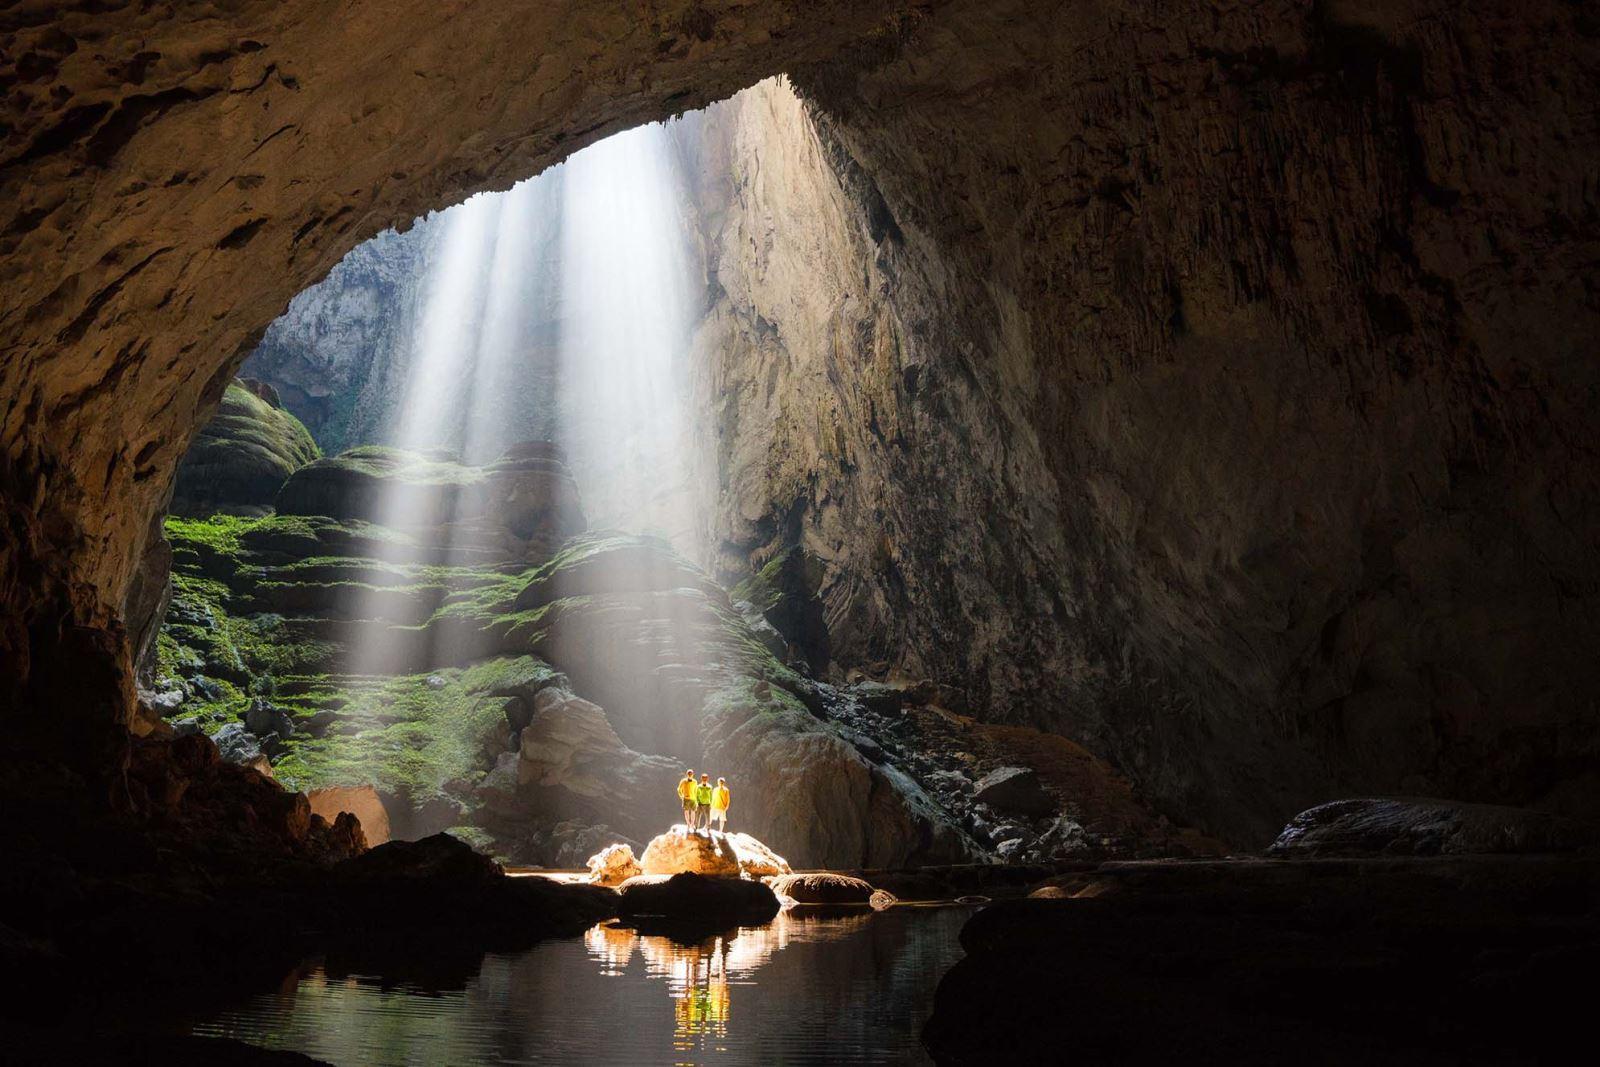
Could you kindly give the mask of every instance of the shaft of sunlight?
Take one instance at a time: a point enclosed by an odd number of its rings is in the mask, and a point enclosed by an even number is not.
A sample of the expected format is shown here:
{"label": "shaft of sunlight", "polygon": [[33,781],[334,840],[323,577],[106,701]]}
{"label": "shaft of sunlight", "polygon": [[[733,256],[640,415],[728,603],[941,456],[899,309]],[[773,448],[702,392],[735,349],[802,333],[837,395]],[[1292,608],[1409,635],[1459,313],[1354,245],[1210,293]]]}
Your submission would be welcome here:
{"label": "shaft of sunlight", "polygon": [[654,123],[608,138],[575,155],[565,166],[561,244],[563,324],[561,341],[564,443],[575,465],[592,525],[679,537],[693,525],[685,491],[684,374],[692,308],[682,186],[667,128]]}

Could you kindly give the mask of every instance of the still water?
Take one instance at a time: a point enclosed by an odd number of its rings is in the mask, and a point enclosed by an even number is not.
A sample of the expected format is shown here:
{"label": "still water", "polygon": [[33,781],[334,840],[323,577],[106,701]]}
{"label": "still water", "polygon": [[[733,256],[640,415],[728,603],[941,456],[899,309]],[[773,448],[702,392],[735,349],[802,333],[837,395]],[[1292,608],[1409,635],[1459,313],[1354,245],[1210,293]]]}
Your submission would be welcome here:
{"label": "still water", "polygon": [[258,996],[192,1029],[195,1034],[230,1037],[270,1048],[297,1051],[337,1065],[540,1064],[928,1064],[918,1039],[940,977],[962,954],[957,938],[969,907],[904,907],[828,918],[786,911],[769,923],[697,938],[656,937],[606,923],[590,929],[583,937],[545,942],[521,954],[485,956],[474,972],[451,982],[402,982],[339,972],[325,961],[311,962],[274,993]]}

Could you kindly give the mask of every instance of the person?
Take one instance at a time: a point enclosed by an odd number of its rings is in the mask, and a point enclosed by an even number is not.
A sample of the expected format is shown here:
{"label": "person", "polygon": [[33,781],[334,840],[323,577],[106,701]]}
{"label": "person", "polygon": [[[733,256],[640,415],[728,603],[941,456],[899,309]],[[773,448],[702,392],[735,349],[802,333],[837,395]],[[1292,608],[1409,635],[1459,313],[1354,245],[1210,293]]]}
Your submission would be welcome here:
{"label": "person", "polygon": [[710,809],[713,796],[713,788],[710,783],[709,774],[702,774],[698,785],[694,791],[694,799],[697,806],[697,813],[699,820],[699,825],[707,830],[709,836]]}
{"label": "person", "polygon": [[715,823],[719,824],[718,828],[726,834],[727,817],[731,796],[725,778],[719,777],[712,796],[711,805],[711,820]]}
{"label": "person", "polygon": [[696,799],[696,788],[693,769],[688,769],[678,784],[677,791],[681,804],[686,828],[690,831],[694,830],[697,822],[698,810]]}

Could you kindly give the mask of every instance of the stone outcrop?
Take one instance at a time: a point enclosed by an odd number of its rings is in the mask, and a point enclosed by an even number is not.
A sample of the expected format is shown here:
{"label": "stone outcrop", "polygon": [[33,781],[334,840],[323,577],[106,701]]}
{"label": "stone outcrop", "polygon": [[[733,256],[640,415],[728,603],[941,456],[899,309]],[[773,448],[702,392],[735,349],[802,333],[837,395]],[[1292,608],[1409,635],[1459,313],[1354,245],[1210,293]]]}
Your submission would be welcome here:
{"label": "stone outcrop", "polygon": [[867,905],[871,901],[876,889],[869,883],[849,875],[830,872],[810,872],[782,875],[769,879],[766,884],[781,898],[786,898],[800,904],[840,905],[845,904]]}
{"label": "stone outcrop", "polygon": [[680,825],[652,839],[640,861],[641,873],[648,875],[669,875],[686,872],[723,877],[739,876],[755,879],[789,874],[791,869],[787,861],[758,839],[745,833],[692,832]]}
{"label": "stone outcrop", "polygon": [[1295,816],[1269,848],[1271,854],[1290,856],[1344,855],[1443,855],[1501,853],[1541,853],[1569,851],[1595,844],[1600,838],[1593,827],[1547,813],[1490,805],[1465,804],[1438,799],[1362,798],[1325,803]]}
{"label": "stone outcrop", "polygon": [[315,440],[297,418],[281,407],[271,387],[251,380],[230,382],[215,416],[197,435],[177,471],[171,506],[175,514],[201,515],[222,512],[262,514],[270,507],[279,489],[293,472],[321,456]]}
{"label": "stone outcrop", "polygon": [[715,877],[738,877],[741,873],[739,859],[731,841],[723,835],[687,831],[680,826],[652,839],[639,862],[644,875],[673,875],[685,872]]}
{"label": "stone outcrop", "polygon": [[998,811],[1034,815],[1047,814],[1057,809],[1057,802],[1045,791],[1036,772],[1029,768],[1017,767],[1003,767],[990,772],[974,784],[973,799]]}
{"label": "stone outcrop", "polygon": [[356,786],[334,786],[311,789],[307,793],[312,812],[332,823],[342,813],[349,813],[358,820],[369,848],[387,843],[390,838],[390,824],[387,811],[377,791],[370,785]]}
{"label": "stone outcrop", "polygon": [[631,847],[626,844],[615,844],[607,847],[589,859],[586,865],[591,883],[615,888],[628,880],[644,873]]}
{"label": "stone outcrop", "polygon": [[696,924],[710,923],[765,922],[779,911],[779,902],[771,889],[761,882],[733,877],[718,877],[692,873],[679,873],[670,876],[642,875],[623,883],[618,891],[620,895],[619,911],[625,917],[636,921],[642,919],[673,920]]}

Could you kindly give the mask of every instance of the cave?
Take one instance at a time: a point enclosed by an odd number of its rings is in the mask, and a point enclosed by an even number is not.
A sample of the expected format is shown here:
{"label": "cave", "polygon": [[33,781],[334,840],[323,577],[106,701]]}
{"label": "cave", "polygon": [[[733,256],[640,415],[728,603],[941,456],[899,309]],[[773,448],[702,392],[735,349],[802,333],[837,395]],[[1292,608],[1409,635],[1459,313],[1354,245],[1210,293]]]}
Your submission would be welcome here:
{"label": "cave", "polygon": [[[1268,4],[773,0],[325,5],[247,0],[199,8],[78,0],[0,10],[0,400],[0,706],[5,709],[0,957],[23,987],[0,1014],[6,1045],[29,1062],[474,1062],[486,1047],[330,1041],[336,990],[402,987],[467,1009],[486,993],[519,1008],[513,1058],[666,1063],[670,1047],[619,1043],[595,961],[628,980],[672,1036],[747,1062],[1137,1062],[1183,1054],[1242,1062],[1528,1062],[1582,1034],[1582,990],[1600,951],[1600,468],[1599,263],[1600,23],[1578,3],[1289,0]],[[670,892],[602,884],[676,818],[674,785],[686,768],[734,773],[733,830],[674,838],[710,866]],[[781,1001],[811,977],[849,991],[849,1023],[817,1036],[842,1000]],[[265,1040],[261,995],[296,988],[289,1039]],[[630,967],[698,977],[669,997]],[[652,927],[677,906],[718,917]]]}

